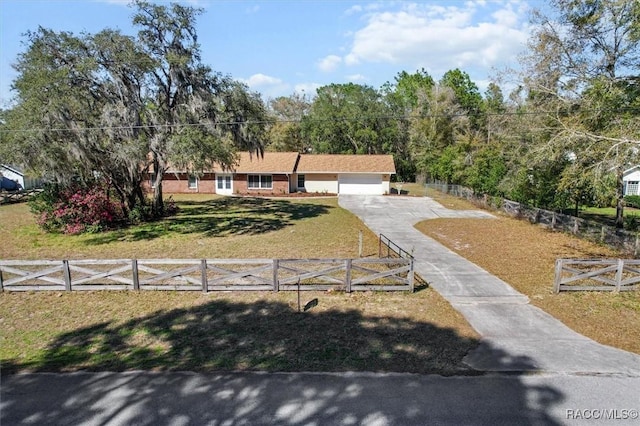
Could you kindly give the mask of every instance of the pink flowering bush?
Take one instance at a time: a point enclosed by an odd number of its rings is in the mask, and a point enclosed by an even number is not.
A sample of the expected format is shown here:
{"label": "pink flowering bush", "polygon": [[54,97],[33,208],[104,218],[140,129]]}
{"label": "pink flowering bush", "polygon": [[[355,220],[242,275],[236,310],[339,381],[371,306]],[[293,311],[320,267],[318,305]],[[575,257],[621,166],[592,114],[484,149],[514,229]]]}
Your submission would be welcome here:
{"label": "pink flowering bush", "polygon": [[67,234],[78,234],[86,232],[98,232],[111,227],[123,220],[123,214],[118,204],[110,199],[104,188],[97,186],[90,187],[79,187],[67,188],[51,187],[46,190],[31,203],[31,211],[37,215],[37,223],[44,229],[50,232],[61,232]]}

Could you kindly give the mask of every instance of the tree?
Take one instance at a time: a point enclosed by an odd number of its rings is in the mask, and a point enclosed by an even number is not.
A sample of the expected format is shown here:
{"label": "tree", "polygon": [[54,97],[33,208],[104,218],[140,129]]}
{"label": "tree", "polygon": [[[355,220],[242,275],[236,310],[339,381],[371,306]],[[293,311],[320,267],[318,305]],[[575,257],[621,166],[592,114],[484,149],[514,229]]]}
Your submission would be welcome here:
{"label": "tree", "polygon": [[390,115],[396,119],[388,123],[387,130],[393,141],[393,151],[397,174],[397,178],[402,181],[414,181],[416,177],[416,165],[410,147],[410,116],[421,107],[422,102],[432,90],[436,83],[426,70],[422,69],[412,74],[402,71],[394,78],[394,83],[386,82],[381,89],[383,100]]}
{"label": "tree", "polygon": [[622,171],[638,160],[638,145],[640,141],[640,125],[637,100],[640,62],[639,48],[640,10],[638,3],[621,0],[553,0],[550,5],[555,16],[551,17],[535,10],[532,16],[535,31],[530,41],[529,52],[523,59],[525,84],[529,92],[530,104],[538,111],[547,113],[548,142],[540,146],[539,155],[549,152],[563,152],[593,158],[593,162],[585,166],[584,173],[590,173],[594,180],[614,169],[617,176],[616,226],[623,227]]}
{"label": "tree", "polygon": [[270,112],[273,122],[268,131],[269,149],[284,152],[290,151],[305,152],[310,148],[303,136],[301,121],[309,112],[311,104],[308,98],[304,95],[295,93],[287,97],[282,96],[272,100],[269,102]]}
{"label": "tree", "polygon": [[58,33],[41,28],[27,35],[27,50],[19,56],[16,66],[19,75],[12,85],[17,93],[16,106],[9,112],[3,126],[2,145],[12,144],[19,162],[46,173],[61,182],[103,180],[116,190],[124,207],[130,210],[145,201],[141,185],[150,166],[154,173],[153,207],[156,214],[163,213],[162,178],[170,164],[196,172],[204,170],[215,162],[229,168],[236,162],[235,149],[240,148],[261,153],[264,139],[266,110],[260,97],[229,77],[220,75],[201,63],[194,22],[201,10],[176,4],[160,6],[137,0],[133,5],[136,9],[133,21],[140,29],[137,38],[107,29],[96,34],[75,35],[65,32]]}
{"label": "tree", "polygon": [[303,121],[303,130],[315,152],[341,154],[351,153],[360,154],[377,154],[390,152],[393,142],[392,138],[384,130],[389,127],[390,116],[385,106],[380,100],[380,94],[370,86],[349,84],[333,84],[321,87],[317,91],[317,95],[312,104],[309,113]]}
{"label": "tree", "polygon": [[149,104],[145,111],[144,122],[155,174],[153,205],[155,210],[161,212],[163,208],[162,189],[162,178],[172,159],[172,154],[178,153],[181,165],[195,164],[206,166],[217,162],[224,167],[231,167],[235,162],[233,151],[234,145],[261,153],[263,144],[262,125],[244,125],[247,119],[264,119],[265,109],[258,97],[247,94],[245,87],[218,74],[213,74],[210,68],[202,64],[195,26],[195,19],[203,10],[172,3],[170,8],[137,0],[133,23],[139,27],[138,40],[143,50],[154,63],[146,90]]}

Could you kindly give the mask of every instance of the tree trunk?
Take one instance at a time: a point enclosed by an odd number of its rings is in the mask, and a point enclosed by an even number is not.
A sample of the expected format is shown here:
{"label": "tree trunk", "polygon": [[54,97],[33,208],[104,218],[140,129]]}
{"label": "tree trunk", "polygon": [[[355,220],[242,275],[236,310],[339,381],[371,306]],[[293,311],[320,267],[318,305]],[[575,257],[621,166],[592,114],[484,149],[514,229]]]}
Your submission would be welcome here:
{"label": "tree trunk", "polygon": [[616,228],[622,229],[624,226],[624,209],[623,178],[623,173],[620,168],[617,173],[616,192],[616,220],[615,222]]}
{"label": "tree trunk", "polygon": [[153,155],[154,170],[153,183],[154,183],[153,188],[154,191],[153,196],[153,202],[152,206],[154,215],[158,217],[163,215],[164,211],[163,197],[162,188],[162,184],[163,174],[165,170],[165,166],[161,160],[155,152]]}

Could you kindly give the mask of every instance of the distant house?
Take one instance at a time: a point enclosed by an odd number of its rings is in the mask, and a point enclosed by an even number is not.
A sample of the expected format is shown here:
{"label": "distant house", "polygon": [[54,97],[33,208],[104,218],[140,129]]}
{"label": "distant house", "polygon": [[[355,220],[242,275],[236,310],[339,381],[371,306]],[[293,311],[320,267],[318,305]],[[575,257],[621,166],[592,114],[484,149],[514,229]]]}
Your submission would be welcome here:
{"label": "distant house", "polygon": [[2,181],[1,185],[2,189],[10,190],[25,189],[31,189],[41,187],[43,183],[41,179],[31,177],[25,173],[21,167],[0,164],[0,173],[2,176]]}
{"label": "distant house", "polygon": [[296,152],[265,152],[263,156],[251,155],[247,152],[241,152],[237,166],[228,171],[218,166],[198,176],[179,170],[168,170],[163,177],[163,190],[168,193],[214,193],[226,195],[237,194],[275,195],[296,192],[308,192],[334,194],[384,194],[390,192],[390,178],[395,172],[393,157],[389,155],[328,155],[300,154]]}
{"label": "distant house", "polygon": [[640,164],[624,171],[623,174],[623,193],[625,196],[630,195],[640,195]]}

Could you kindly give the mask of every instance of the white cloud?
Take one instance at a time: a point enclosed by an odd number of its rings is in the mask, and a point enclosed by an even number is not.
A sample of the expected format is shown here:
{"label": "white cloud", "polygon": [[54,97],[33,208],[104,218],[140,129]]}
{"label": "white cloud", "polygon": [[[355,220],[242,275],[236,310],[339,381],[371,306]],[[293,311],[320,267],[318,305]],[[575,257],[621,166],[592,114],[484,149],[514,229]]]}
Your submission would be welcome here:
{"label": "white cloud", "polygon": [[369,80],[363,75],[361,74],[352,74],[354,75],[350,75],[346,76],[347,80],[353,82],[360,82]]}
{"label": "white cloud", "polygon": [[315,96],[316,92],[318,88],[322,87],[322,85],[318,83],[299,83],[301,84],[296,84],[294,87],[295,92],[296,92],[312,96]]}
{"label": "white cloud", "polygon": [[291,91],[291,87],[281,79],[260,73],[258,73],[251,76],[247,79],[240,79],[238,80],[248,85],[251,90],[259,92],[265,97],[275,97],[285,95]]}
{"label": "white cloud", "polygon": [[245,9],[245,12],[248,14],[252,14],[257,13],[260,9],[260,5],[255,5],[250,7],[249,7]]}
{"label": "white cloud", "polygon": [[273,77],[260,73],[253,75],[247,79],[241,80],[251,87],[258,87],[265,86],[282,84],[282,80],[277,78]]}
{"label": "white cloud", "polygon": [[342,61],[342,57],[335,55],[330,55],[318,61],[318,68],[325,72],[330,72],[335,70],[339,66]]}
{"label": "white cloud", "polygon": [[[365,25],[353,33],[350,46],[342,61],[349,66],[365,63],[384,63],[426,68],[441,72],[457,67],[482,67],[488,69],[501,63],[512,61],[521,50],[528,34],[523,5],[507,3],[459,2],[452,6],[442,6],[426,3],[402,3],[401,9],[376,11],[367,14]],[[336,58],[331,63],[341,63]]]}

